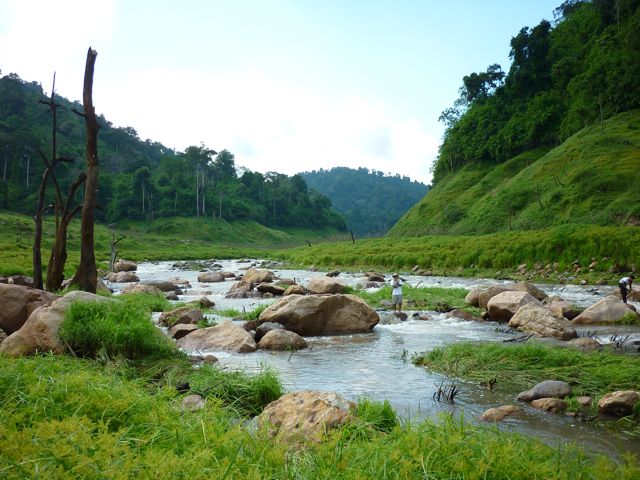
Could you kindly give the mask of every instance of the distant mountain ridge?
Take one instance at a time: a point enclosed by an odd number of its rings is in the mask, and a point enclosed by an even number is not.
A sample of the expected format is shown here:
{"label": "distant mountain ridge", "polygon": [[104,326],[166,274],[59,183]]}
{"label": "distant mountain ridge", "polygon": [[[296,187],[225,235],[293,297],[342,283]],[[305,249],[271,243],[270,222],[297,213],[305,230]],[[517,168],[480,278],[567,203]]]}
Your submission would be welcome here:
{"label": "distant mountain ridge", "polygon": [[334,208],[345,217],[348,226],[355,235],[362,236],[381,236],[392,226],[418,201],[428,192],[429,186],[401,175],[389,175],[382,172],[363,168],[354,169],[346,167],[335,167],[328,170],[323,169],[300,173],[310,187],[315,189],[329,198]]}

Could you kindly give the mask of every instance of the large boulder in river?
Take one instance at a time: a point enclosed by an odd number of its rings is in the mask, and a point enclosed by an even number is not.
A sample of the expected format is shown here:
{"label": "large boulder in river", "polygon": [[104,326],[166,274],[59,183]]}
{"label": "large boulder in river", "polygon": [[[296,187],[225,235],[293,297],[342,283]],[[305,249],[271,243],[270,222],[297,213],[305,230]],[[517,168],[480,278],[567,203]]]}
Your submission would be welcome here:
{"label": "large boulder in river", "polygon": [[177,341],[177,345],[181,348],[188,351],[203,350],[226,350],[238,353],[244,353],[256,351],[257,346],[252,336],[246,330],[241,327],[236,325],[229,321],[225,321],[215,326],[199,329],[192,332],[181,338]]}
{"label": "large boulder in river", "polygon": [[149,280],[144,282],[145,285],[155,286],[156,287],[163,292],[168,292],[173,291],[179,294],[182,294],[182,290],[177,286],[171,282],[160,280]]}
{"label": "large boulder in river", "polygon": [[137,283],[128,285],[122,290],[122,294],[141,294],[139,293],[148,294],[159,295],[163,292],[160,289],[154,286],[144,284]]}
{"label": "large boulder in river", "polygon": [[505,291],[494,296],[488,301],[487,308],[491,321],[504,322],[509,321],[515,314],[519,308],[529,303],[533,303],[537,305],[541,305],[540,302],[528,293],[519,291]]}
{"label": "large boulder in river", "polygon": [[257,345],[259,349],[267,350],[288,351],[292,351],[307,348],[307,343],[301,336],[294,332],[283,329],[275,329],[266,333],[260,340]]}
{"label": "large boulder in river", "polygon": [[544,337],[553,337],[562,340],[569,340],[577,337],[576,331],[571,327],[571,323],[562,317],[556,317],[543,306],[532,303],[528,303],[518,309],[508,323],[509,327],[525,332],[532,333],[537,336]]}
{"label": "large boulder in river", "polygon": [[502,284],[494,284],[483,290],[479,293],[478,298],[478,303],[479,307],[486,309],[489,301],[494,296],[504,292],[514,290],[510,287]]}
{"label": "large boulder in river", "polygon": [[0,328],[10,335],[22,327],[31,313],[37,308],[44,305],[49,304],[58,298],[58,296],[41,290],[18,285],[8,284],[0,284]]}
{"label": "large boulder in river", "polygon": [[131,261],[130,261],[122,259],[116,262],[114,266],[114,271],[117,272],[125,272],[136,271],[137,269],[137,264]]}
{"label": "large boulder in river", "polygon": [[278,286],[271,283],[262,283],[256,286],[256,290],[262,294],[266,293],[270,293],[274,296],[283,296],[286,290],[284,287]]}
{"label": "large boulder in river", "polygon": [[353,420],[351,411],[356,405],[338,394],[331,392],[309,391],[287,393],[268,405],[256,419],[260,428],[267,428],[270,436],[287,443],[294,443],[306,441],[319,441],[327,432]]}
{"label": "large boulder in river", "polygon": [[21,329],[7,337],[0,345],[0,353],[10,356],[28,355],[38,352],[51,352],[59,354],[64,352],[65,346],[58,336],[58,331],[66,312],[72,303],[76,301],[91,302],[104,302],[114,300],[82,291],[73,291],[47,305],[42,306],[33,311]]}
{"label": "large boulder in river", "polygon": [[513,285],[512,289],[516,291],[521,291],[526,292],[530,294],[535,298],[540,301],[541,301],[549,296],[540,289],[534,285],[528,282],[522,281],[524,282],[519,282]]}
{"label": "large boulder in river", "polygon": [[598,401],[598,409],[600,413],[609,414],[619,416],[623,416],[632,415],[634,407],[640,400],[640,392],[632,390],[628,390],[626,391],[617,391],[606,394]]}
{"label": "large boulder in river", "polygon": [[235,283],[228,291],[225,295],[225,298],[237,299],[244,298],[258,298],[263,295],[259,292],[253,289],[254,285],[253,282],[247,280],[243,278],[243,279]]}
{"label": "large boulder in river", "polygon": [[222,273],[217,271],[211,272],[205,272],[198,274],[197,278],[198,282],[205,283],[214,283],[221,282],[225,281],[225,277]]}
{"label": "large boulder in river", "polygon": [[339,294],[335,295],[292,295],[283,297],[260,313],[260,322],[275,322],[284,325],[287,330],[291,330],[303,336],[328,335],[333,334],[369,332],[380,320],[379,315],[362,300],[356,296]]}
{"label": "large boulder in river", "polygon": [[245,272],[243,276],[243,280],[250,282],[254,284],[272,282],[275,276],[272,272],[266,269],[250,268]]}
{"label": "large boulder in river", "polygon": [[304,286],[296,284],[297,285],[292,285],[287,288],[284,293],[285,296],[297,294],[298,295],[304,295],[308,292]]}
{"label": "large boulder in river", "polygon": [[548,297],[542,301],[544,307],[556,316],[561,317],[567,318],[568,320],[572,320],[581,313],[581,309],[573,304],[559,297]]}
{"label": "large boulder in river", "polygon": [[535,385],[532,389],[522,392],[517,396],[517,400],[527,402],[542,398],[564,398],[571,395],[571,387],[567,382],[554,380],[546,380]]}
{"label": "large boulder in river", "polygon": [[112,272],[106,275],[105,279],[110,282],[117,283],[125,283],[138,282],[140,279],[135,273],[127,271],[121,271],[119,272]]}
{"label": "large boulder in river", "polygon": [[196,324],[203,319],[203,314],[201,310],[186,306],[184,307],[180,307],[171,311],[163,312],[159,318],[159,323],[170,328],[178,324]]}
{"label": "large boulder in river", "polygon": [[308,288],[309,291],[318,294],[336,294],[344,292],[345,286],[341,283],[331,278],[327,277],[314,277],[309,281]]}
{"label": "large boulder in river", "polygon": [[638,316],[638,314],[633,311],[626,305],[619,300],[614,296],[608,296],[589,307],[579,315],[572,320],[572,324],[594,324],[615,322],[621,320],[625,315]]}
{"label": "large boulder in river", "polygon": [[[255,327],[255,333],[254,337],[257,342],[259,342],[263,336],[264,336],[268,333],[273,330],[279,329],[284,330],[284,326],[279,323],[269,322],[261,323]],[[247,329],[246,323],[244,327],[246,331]]]}
{"label": "large boulder in river", "polygon": [[481,289],[477,288],[472,288],[469,292],[465,297],[464,302],[471,305],[477,307],[479,306],[479,294],[480,296]]}

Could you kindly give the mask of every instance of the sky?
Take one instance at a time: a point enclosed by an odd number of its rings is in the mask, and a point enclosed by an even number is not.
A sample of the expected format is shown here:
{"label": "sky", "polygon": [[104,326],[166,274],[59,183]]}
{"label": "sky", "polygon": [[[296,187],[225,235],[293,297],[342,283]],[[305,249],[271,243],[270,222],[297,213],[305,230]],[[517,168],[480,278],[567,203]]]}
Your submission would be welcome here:
{"label": "sky", "polygon": [[40,82],[50,94],[52,75],[56,72],[56,92],[72,100],[81,100],[86,53],[89,45],[98,52],[94,80],[94,105],[115,126],[134,128],[142,140],[149,139],[182,152],[187,146],[200,145],[219,151],[225,148],[235,155],[236,165],[260,172],[274,171],[289,174],[338,166],[363,167],[430,183],[431,168],[445,129],[437,117],[457,99],[463,76],[484,70],[495,62],[509,69],[509,40],[525,26],[533,27],[543,19],[553,20],[553,11],[562,0],[181,0],[0,0],[0,69],[3,75],[16,72],[23,80]]}

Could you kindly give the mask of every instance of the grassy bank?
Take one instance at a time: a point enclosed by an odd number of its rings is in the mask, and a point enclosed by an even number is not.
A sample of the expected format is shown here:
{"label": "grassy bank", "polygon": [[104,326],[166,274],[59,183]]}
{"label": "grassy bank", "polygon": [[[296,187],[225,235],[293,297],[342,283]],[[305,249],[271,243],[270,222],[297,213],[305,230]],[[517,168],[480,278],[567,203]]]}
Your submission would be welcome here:
{"label": "grassy bank", "polygon": [[[357,411],[373,418],[359,427],[346,427],[329,436],[325,442],[294,450],[271,440],[262,432],[243,428],[241,411],[229,407],[224,395],[210,396],[206,408],[197,412],[181,412],[179,395],[170,381],[177,376],[139,375],[139,369],[111,363],[99,364],[90,360],[46,356],[18,359],[0,358],[0,476],[7,479],[38,478],[251,478],[288,479],[481,478],[635,478],[640,472],[635,462],[617,463],[603,457],[594,458],[571,446],[550,447],[525,436],[501,433],[496,429],[470,425],[448,417],[418,425],[398,425],[387,408],[363,401]],[[209,381],[191,378],[193,389],[203,391],[205,385],[217,387],[224,372],[209,375],[206,371],[196,373]],[[376,428],[362,428],[368,423]]]}
{"label": "grassy bank", "polygon": [[501,388],[526,390],[541,381],[549,379],[565,381],[572,385],[573,395],[588,395],[597,399],[604,394],[616,390],[624,390],[637,389],[640,384],[640,357],[604,352],[595,352],[587,353],[572,349],[552,347],[534,343],[508,345],[499,343],[474,344],[470,343],[459,343],[437,348],[413,357],[413,363],[448,376],[483,382],[493,379],[497,380],[496,384]]}
{"label": "grassy bank", "polygon": [[[394,269],[407,271],[416,265],[439,275],[492,276],[499,272],[514,278],[523,278],[514,271],[519,265],[526,264],[528,271],[532,271],[536,263],[546,266],[557,262],[557,274],[553,270],[548,278],[533,274],[534,279],[558,282],[558,277],[573,277],[573,281],[584,279],[590,284],[602,279],[610,283],[617,282],[621,273],[640,268],[640,229],[633,227],[603,227],[588,225],[564,225],[550,229],[522,232],[511,232],[473,236],[432,236],[405,238],[383,238],[359,240],[355,242],[336,242],[289,249],[272,253],[272,257],[299,265],[325,267]],[[572,264],[577,260],[582,267],[580,274],[575,274]],[[588,268],[594,257],[598,262],[591,272]]]}
{"label": "grassy bank", "polygon": [[[254,222],[228,222],[209,219],[180,218],[158,219],[152,223],[130,222],[108,228],[100,223],[95,226],[95,253],[98,266],[104,268],[108,266],[111,238],[125,237],[118,245],[119,257],[136,261],[149,260],[177,260],[223,258],[259,257],[266,256],[266,249],[282,248],[344,236],[333,230],[314,231],[302,229],[271,229]],[[0,257],[0,275],[23,274],[32,275],[32,247],[34,227],[33,221],[27,216],[0,210],[0,248],[3,253]],[[67,277],[76,271],[79,259],[80,237],[80,225],[78,219],[70,225],[68,236],[68,247],[69,253],[65,272]],[[54,220],[49,217],[44,221],[42,255],[44,268],[46,268],[55,232]]]}

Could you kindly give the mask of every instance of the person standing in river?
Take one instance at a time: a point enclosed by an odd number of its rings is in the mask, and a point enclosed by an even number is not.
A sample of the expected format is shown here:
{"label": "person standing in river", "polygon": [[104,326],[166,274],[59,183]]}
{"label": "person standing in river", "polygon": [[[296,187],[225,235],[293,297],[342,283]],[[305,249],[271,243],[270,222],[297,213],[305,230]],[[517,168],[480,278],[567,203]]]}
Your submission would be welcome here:
{"label": "person standing in river", "polygon": [[402,287],[403,281],[397,273],[393,273],[391,284],[392,290],[392,304],[394,309],[394,313],[400,314],[402,309]]}
{"label": "person standing in river", "polygon": [[620,291],[623,303],[627,304],[627,297],[628,293],[632,290],[632,284],[635,277],[634,273],[620,279],[619,284]]}

